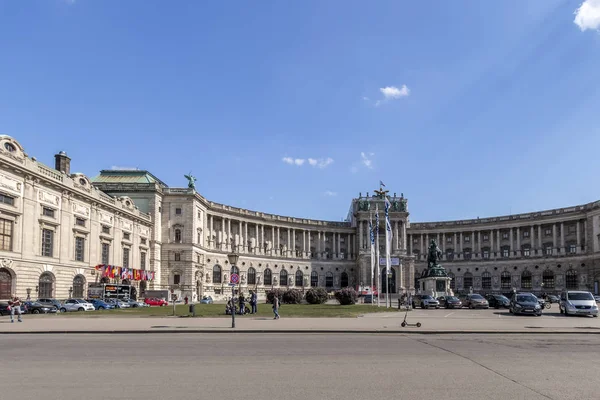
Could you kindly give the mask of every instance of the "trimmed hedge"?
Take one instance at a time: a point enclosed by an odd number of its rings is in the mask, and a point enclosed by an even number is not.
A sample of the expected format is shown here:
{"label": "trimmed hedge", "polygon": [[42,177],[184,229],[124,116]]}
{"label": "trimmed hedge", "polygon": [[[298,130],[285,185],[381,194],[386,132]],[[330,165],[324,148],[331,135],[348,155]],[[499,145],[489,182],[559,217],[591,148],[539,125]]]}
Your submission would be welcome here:
{"label": "trimmed hedge", "polygon": [[342,305],[351,305],[356,304],[358,297],[358,293],[352,288],[348,287],[343,289],[342,289],[335,292],[335,297],[338,302]]}
{"label": "trimmed hedge", "polygon": [[326,302],[328,298],[328,296],[327,291],[323,288],[312,288],[307,291],[305,296],[306,300],[309,304],[322,304]]}
{"label": "trimmed hedge", "polygon": [[266,296],[267,302],[268,304],[272,304],[275,297],[276,296],[279,300],[281,305],[284,292],[282,290],[278,289],[274,289],[272,290],[267,291]]}
{"label": "trimmed hedge", "polygon": [[303,295],[301,291],[292,289],[289,289],[283,293],[282,300],[283,304],[300,304],[303,298]]}

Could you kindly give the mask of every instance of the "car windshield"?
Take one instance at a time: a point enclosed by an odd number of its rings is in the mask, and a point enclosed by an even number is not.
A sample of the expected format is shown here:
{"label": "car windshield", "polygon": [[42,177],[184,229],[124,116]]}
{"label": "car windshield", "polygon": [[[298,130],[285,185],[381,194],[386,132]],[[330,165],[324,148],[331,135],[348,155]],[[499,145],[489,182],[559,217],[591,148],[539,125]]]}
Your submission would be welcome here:
{"label": "car windshield", "polygon": [[428,300],[432,300],[433,299],[432,297],[428,295],[424,295],[423,297],[422,295],[422,299]]}
{"label": "car windshield", "polygon": [[482,300],[484,299],[481,295],[477,294],[473,294],[475,295],[471,295],[471,299]]}
{"label": "car windshield", "polygon": [[448,301],[456,301],[460,300],[458,298],[453,296],[450,296],[445,299]]}
{"label": "car windshield", "polygon": [[537,299],[534,297],[530,295],[519,295],[521,296],[517,296],[517,302],[531,302],[537,302]]}
{"label": "car windshield", "polygon": [[496,296],[497,301],[498,300],[504,301],[508,301],[510,300],[506,297],[502,295],[498,295],[500,296]]}
{"label": "car windshield", "polygon": [[588,292],[583,292],[585,293],[567,293],[568,300],[594,300],[594,298],[592,294]]}

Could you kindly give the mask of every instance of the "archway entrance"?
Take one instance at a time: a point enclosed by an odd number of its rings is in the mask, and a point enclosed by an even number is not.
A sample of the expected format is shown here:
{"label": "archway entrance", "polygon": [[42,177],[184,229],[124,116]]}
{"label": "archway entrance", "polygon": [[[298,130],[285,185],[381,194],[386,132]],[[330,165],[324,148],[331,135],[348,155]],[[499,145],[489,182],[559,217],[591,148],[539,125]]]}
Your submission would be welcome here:
{"label": "archway entrance", "polygon": [[[391,274],[388,279],[389,281],[389,293],[396,293],[396,273],[393,267],[390,268]],[[387,289],[388,289],[386,282],[386,270],[384,266],[381,271],[381,290],[378,291],[381,293],[387,293]]]}
{"label": "archway entrance", "polygon": [[12,286],[13,280],[10,271],[4,268],[0,268],[0,299],[10,299],[12,294]]}

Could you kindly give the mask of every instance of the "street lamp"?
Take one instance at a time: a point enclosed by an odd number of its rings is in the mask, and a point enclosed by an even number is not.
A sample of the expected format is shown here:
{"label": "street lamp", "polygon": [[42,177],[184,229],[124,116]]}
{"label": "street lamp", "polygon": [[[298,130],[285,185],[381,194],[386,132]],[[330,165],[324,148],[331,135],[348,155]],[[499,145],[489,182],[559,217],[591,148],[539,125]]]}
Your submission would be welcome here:
{"label": "street lamp", "polygon": [[[230,254],[228,254],[228,260],[231,266],[230,276],[231,278],[231,274],[233,274],[235,270],[235,266],[236,266],[239,259],[239,255],[234,252]],[[231,285],[232,289],[232,296],[231,301],[232,305],[231,309],[232,321],[232,328],[235,328],[235,303],[234,299],[235,291],[235,285]]]}
{"label": "street lamp", "polygon": [[69,290],[69,299],[70,299],[72,298],[73,288],[74,287],[70,287]]}

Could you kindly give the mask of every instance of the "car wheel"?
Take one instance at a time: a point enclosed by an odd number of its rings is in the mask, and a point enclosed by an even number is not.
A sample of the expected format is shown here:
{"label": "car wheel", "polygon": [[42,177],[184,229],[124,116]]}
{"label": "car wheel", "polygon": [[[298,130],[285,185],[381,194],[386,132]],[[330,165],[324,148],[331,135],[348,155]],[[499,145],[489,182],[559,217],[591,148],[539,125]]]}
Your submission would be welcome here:
{"label": "car wheel", "polygon": [[103,310],[106,308],[104,306],[100,306],[99,305],[98,310]]}
{"label": "car wheel", "polygon": [[474,308],[472,304],[469,304],[469,309],[473,309]]}
{"label": "car wheel", "polygon": [[78,307],[78,311],[84,311],[84,308],[80,307],[79,309]]}
{"label": "car wheel", "polygon": [[32,310],[32,314],[38,314],[41,312],[37,309],[33,309],[35,310]]}
{"label": "car wheel", "polygon": [[164,303],[159,306],[163,307],[165,306],[165,305]]}
{"label": "car wheel", "polygon": [[593,315],[593,317],[597,318],[598,317],[597,313],[596,315]]}
{"label": "car wheel", "polygon": [[67,308],[62,307],[64,308],[60,308],[60,312],[64,312],[63,313],[68,311],[65,309]]}

